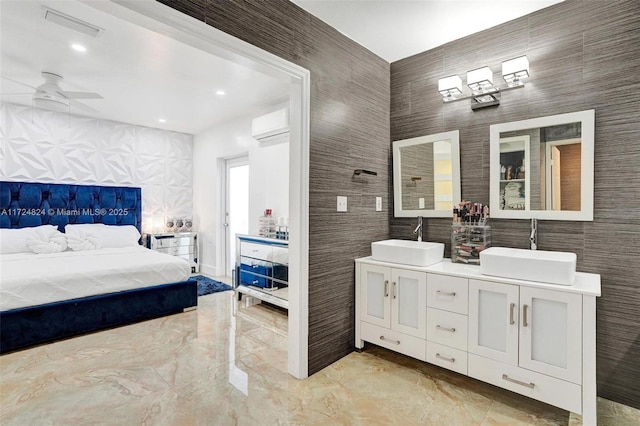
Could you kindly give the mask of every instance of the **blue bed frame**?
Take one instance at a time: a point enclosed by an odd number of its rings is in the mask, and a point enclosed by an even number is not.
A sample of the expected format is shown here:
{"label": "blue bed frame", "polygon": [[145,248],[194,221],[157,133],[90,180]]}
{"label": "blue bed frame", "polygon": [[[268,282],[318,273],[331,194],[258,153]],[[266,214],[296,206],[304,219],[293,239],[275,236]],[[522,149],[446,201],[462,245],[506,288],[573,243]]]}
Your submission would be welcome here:
{"label": "blue bed frame", "polygon": [[[0,354],[91,332],[180,312],[197,306],[197,281],[189,280],[185,282],[162,284],[155,286],[81,298],[0,312]],[[134,225],[141,231],[141,188],[17,182],[1,181],[0,186],[0,228],[20,228],[48,224],[57,225],[62,232],[67,224],[86,223],[102,223],[110,225]]]}

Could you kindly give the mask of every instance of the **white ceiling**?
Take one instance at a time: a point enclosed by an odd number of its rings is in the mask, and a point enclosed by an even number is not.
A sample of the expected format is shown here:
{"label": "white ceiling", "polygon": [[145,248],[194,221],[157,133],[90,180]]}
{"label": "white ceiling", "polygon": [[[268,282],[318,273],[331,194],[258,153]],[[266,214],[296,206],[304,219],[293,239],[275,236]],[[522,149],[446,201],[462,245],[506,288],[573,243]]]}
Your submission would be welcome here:
{"label": "white ceiling", "polygon": [[[110,15],[76,0],[50,1],[11,1],[1,0],[0,5],[0,75],[35,88],[44,82],[39,72],[47,71],[62,75],[64,79],[62,86],[63,90],[96,92],[104,96],[103,100],[81,100],[85,104],[96,109],[100,113],[92,113],[72,107],[71,113],[193,134],[232,118],[259,110],[270,104],[287,99],[289,92],[289,83],[236,64]],[[105,29],[104,33],[94,38],[43,19],[42,4]],[[0,82],[0,93],[33,93],[34,90],[3,78]],[[31,105],[31,95],[2,95],[0,101]],[[81,43],[87,47],[87,53],[78,53],[70,48],[71,43]],[[214,94],[218,90],[224,90],[226,94],[222,96]],[[159,118],[165,118],[167,123],[158,123]]]}
{"label": "white ceiling", "polygon": [[558,0],[390,0],[382,1],[364,0],[291,0],[295,3],[387,61],[392,62],[425,51],[466,36],[517,18],[562,1]]}
{"label": "white ceiling", "polygon": [[[0,74],[23,85],[0,78],[0,101],[31,105],[31,95],[3,95],[29,92],[42,83],[41,70],[63,75],[63,90],[96,92],[104,96],[103,100],[82,100],[85,104],[100,111],[93,113],[73,108],[71,113],[193,134],[230,119],[260,110],[266,106],[286,99],[289,92],[289,83],[215,56],[103,12],[77,0],[1,0],[0,7]],[[298,4],[389,62],[427,50],[447,42],[515,18],[560,1],[557,0],[486,0],[342,1],[293,0]],[[93,38],[43,19],[42,4],[105,29],[98,38]],[[83,43],[88,49],[85,53],[74,52],[69,46],[75,42]],[[227,95],[217,96],[215,90],[224,90]],[[158,123],[159,118],[167,119],[165,123]]]}

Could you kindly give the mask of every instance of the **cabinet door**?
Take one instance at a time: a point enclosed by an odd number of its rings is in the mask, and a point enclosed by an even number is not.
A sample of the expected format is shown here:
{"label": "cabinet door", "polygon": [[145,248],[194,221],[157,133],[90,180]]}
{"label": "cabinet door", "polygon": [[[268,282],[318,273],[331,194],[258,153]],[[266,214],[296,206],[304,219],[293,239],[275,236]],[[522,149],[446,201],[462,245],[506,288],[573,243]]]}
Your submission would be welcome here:
{"label": "cabinet door", "polygon": [[374,265],[363,264],[361,267],[361,274],[360,279],[361,283],[360,290],[361,301],[360,310],[360,319],[369,323],[383,327],[390,328],[390,280],[391,268]]}
{"label": "cabinet door", "polygon": [[529,287],[520,287],[521,316],[520,331],[520,358],[519,363],[521,367],[579,384],[581,384],[582,364],[582,295]]}
{"label": "cabinet door", "polygon": [[468,350],[472,353],[513,365],[517,365],[518,359],[518,302],[519,290],[518,286],[471,279],[469,283],[469,341]]}
{"label": "cabinet door", "polygon": [[426,339],[426,273],[414,271],[398,269],[392,269],[391,278],[391,328],[406,334],[424,339]]}

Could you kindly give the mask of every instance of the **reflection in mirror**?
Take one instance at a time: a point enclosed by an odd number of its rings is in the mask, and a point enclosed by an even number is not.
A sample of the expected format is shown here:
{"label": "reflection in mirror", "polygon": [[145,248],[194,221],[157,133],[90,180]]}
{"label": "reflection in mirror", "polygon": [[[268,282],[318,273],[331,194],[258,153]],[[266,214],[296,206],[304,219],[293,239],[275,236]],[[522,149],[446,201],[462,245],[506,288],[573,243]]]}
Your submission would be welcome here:
{"label": "reflection in mirror", "polygon": [[[500,137],[501,192],[501,209],[563,210],[580,211],[581,135],[581,122],[510,132],[501,132]],[[519,187],[523,202],[514,204],[509,202],[509,195],[504,193],[508,187],[513,194],[513,187]],[[525,179],[527,169],[533,179]],[[534,165],[534,168],[525,167],[525,163]],[[519,140],[518,145],[513,146],[514,140]],[[503,167],[506,175],[503,180]],[[525,185],[531,189],[525,189]],[[528,198],[525,194],[531,194]]]}
{"label": "reflection in mirror", "polygon": [[449,132],[398,141],[393,142],[394,170],[394,209],[396,217],[413,217],[417,216],[434,217],[449,217],[452,205],[459,202],[460,193],[459,172],[459,148],[458,131]]}
{"label": "reflection in mirror", "polygon": [[593,144],[594,114],[591,110],[576,113],[566,114],[491,126],[491,202],[499,207],[493,209],[493,217],[530,218],[573,220],[592,220],[593,192]]}
{"label": "reflection in mirror", "polygon": [[532,197],[526,195],[531,193],[531,180],[526,178],[526,174],[533,172],[530,167],[530,135],[520,135],[509,137],[502,137],[501,133],[500,146],[500,204],[499,208],[505,210],[529,210]]}

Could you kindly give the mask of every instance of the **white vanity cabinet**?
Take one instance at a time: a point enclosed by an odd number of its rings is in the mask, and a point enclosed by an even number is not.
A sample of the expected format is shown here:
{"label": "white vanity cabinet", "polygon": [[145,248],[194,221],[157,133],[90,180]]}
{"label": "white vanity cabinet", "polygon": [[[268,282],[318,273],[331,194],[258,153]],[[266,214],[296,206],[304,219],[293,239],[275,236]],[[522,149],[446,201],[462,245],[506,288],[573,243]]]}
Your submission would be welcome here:
{"label": "white vanity cabinet", "polygon": [[357,303],[359,314],[358,326],[362,333],[362,339],[422,360],[425,360],[426,310],[426,304],[422,303],[426,298],[426,274],[421,272],[375,265],[362,265],[358,272],[360,284],[358,290]]}
{"label": "white vanity cabinet", "polygon": [[600,294],[600,275],[576,273],[574,285],[566,286],[482,275],[478,266],[452,263],[447,259],[437,264],[426,267],[405,266],[376,261],[369,258],[356,259],[356,348],[363,348],[365,341],[396,351],[582,415],[584,424],[596,425],[595,300]]}
{"label": "white vanity cabinet", "polygon": [[468,375],[574,412],[581,413],[582,351],[582,295],[573,293],[472,279],[469,286],[469,358]]}

